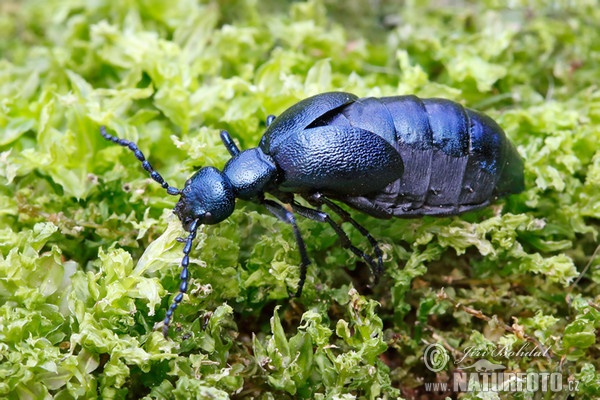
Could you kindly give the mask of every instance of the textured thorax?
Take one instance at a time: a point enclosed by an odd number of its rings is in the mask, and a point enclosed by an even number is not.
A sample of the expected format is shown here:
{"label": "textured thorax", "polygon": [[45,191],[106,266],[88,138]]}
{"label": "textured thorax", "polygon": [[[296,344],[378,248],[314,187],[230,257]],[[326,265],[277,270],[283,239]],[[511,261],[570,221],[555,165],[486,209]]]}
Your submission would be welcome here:
{"label": "textured thorax", "polygon": [[228,161],[223,170],[223,174],[228,178],[233,188],[236,197],[246,200],[250,200],[255,198],[264,191],[265,187],[273,180],[277,172],[277,170],[272,158],[264,153],[260,148],[253,148],[241,152]]}

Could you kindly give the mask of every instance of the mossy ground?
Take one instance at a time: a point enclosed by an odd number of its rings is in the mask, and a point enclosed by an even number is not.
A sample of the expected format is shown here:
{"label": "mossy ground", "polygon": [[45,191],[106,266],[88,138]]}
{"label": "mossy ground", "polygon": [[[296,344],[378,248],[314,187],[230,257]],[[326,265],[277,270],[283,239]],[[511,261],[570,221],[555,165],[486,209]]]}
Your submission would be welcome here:
{"label": "mossy ground", "polygon": [[[369,1],[365,0],[304,2],[108,0],[3,1],[0,5],[0,348],[0,398],[104,398],[444,398],[598,398],[600,394],[597,330],[600,325],[598,231],[600,224],[600,8],[597,1]],[[445,97],[488,113],[500,123],[525,159],[526,190],[486,209],[452,218],[382,221],[352,212],[381,242],[387,269],[379,284],[371,288],[368,267],[341,246],[328,225],[300,220],[312,262],[302,298],[289,300],[298,278],[298,256],[291,230],[258,206],[240,201],[234,215],[219,225],[201,227],[193,252],[191,289],[177,312],[168,341],[156,330],[177,287],[182,245],[175,239],[185,233],[171,211],[175,200],[149,179],[131,153],[102,139],[97,128],[104,124],[115,134],[135,141],[169,182],[180,187],[199,165],[223,166],[229,156],[217,137],[220,129],[228,129],[243,149],[257,145],[267,118],[307,96],[331,90],[344,90],[363,96],[414,94],[423,97]],[[561,392],[430,392],[425,383],[449,381],[456,369],[482,358],[506,367],[508,372],[559,372],[565,385]],[[451,360],[436,373],[426,368],[423,356],[428,344],[440,343],[438,358]],[[360,248],[370,248],[359,233],[346,230]],[[517,353],[522,347],[546,351],[546,355]],[[576,382],[577,393],[569,392],[568,381]]]}

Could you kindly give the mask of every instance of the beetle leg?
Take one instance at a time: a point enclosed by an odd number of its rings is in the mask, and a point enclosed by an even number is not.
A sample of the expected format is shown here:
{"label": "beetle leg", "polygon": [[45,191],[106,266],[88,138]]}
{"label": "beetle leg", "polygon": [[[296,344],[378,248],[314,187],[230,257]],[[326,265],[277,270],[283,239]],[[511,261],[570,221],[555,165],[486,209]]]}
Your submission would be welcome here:
{"label": "beetle leg", "polygon": [[271,115],[273,114],[269,115],[268,115],[266,119],[266,125],[267,127],[270,126],[275,119],[276,118],[275,115]]}
{"label": "beetle leg", "polygon": [[221,139],[223,143],[232,157],[235,156],[241,152],[229,134],[227,130],[222,130],[220,134]]}
{"label": "beetle leg", "polygon": [[294,215],[282,205],[272,200],[266,199],[262,199],[262,204],[275,216],[280,220],[291,225],[293,229],[301,259],[300,272],[300,279],[298,285],[297,291],[294,295],[294,297],[298,297],[301,295],[307,273],[307,268],[310,263],[310,260],[307,254],[306,247],[295,219]]}
{"label": "beetle leg", "polygon": [[291,205],[298,214],[310,219],[321,222],[327,222],[334,230],[340,239],[343,247],[350,250],[358,257],[363,259],[370,267],[374,273],[378,273],[379,267],[374,261],[373,258],[353,245],[348,237],[339,224],[334,221],[327,213],[322,211],[305,207],[294,201]]}
{"label": "beetle leg", "polygon": [[377,258],[377,264],[369,257],[370,261],[363,257],[367,262],[371,268],[376,282],[378,281],[383,271],[383,253],[376,239],[369,233],[367,229],[354,220],[349,213],[327,198],[320,193],[316,193],[310,196],[306,199],[315,204],[320,205],[324,204],[339,216],[341,217],[344,222],[348,222],[364,236],[369,242],[373,248],[375,255]]}

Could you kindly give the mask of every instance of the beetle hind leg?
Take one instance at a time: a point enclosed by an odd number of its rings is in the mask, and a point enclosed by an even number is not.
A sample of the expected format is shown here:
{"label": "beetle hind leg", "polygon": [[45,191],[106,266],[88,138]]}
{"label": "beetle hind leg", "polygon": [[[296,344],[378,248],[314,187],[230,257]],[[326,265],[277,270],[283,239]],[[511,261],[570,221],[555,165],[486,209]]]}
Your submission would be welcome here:
{"label": "beetle hind leg", "polygon": [[369,242],[372,247],[376,257],[377,257],[377,263],[368,264],[371,266],[376,283],[378,281],[383,272],[383,253],[377,241],[369,232],[369,231],[352,218],[350,214],[333,202],[321,195],[319,201],[320,201],[341,217],[344,222],[348,222],[364,236]]}

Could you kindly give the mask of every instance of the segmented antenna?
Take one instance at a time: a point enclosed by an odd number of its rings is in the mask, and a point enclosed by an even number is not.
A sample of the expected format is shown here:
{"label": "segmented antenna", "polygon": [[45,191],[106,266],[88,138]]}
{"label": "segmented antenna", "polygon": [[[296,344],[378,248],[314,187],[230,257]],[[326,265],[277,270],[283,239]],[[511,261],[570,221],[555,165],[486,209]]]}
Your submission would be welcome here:
{"label": "segmented antenna", "polygon": [[[190,233],[185,241],[183,252],[183,257],[181,263],[182,270],[180,276],[180,285],[179,292],[174,299],[166,314],[163,327],[163,335],[167,338],[169,326],[175,310],[181,301],[188,288],[189,273],[188,269],[189,263],[189,254],[191,251],[193,241],[196,236],[197,228],[200,220],[196,219],[191,224],[189,229]],[[164,179],[151,165],[146,159],[142,152],[135,143],[125,139],[121,139],[107,133],[105,126],[100,126],[100,134],[107,140],[127,148],[132,151],[137,159],[142,163],[142,167],[149,173],[151,178],[162,186],[169,195],[180,195],[182,190],[169,185]]]}
{"label": "segmented antenna", "polygon": [[199,223],[199,219],[195,219],[189,226],[189,235],[185,240],[185,244],[183,250],[183,257],[181,263],[180,286],[179,291],[166,313],[162,328],[164,337],[167,338],[169,328],[174,312],[183,298],[183,295],[187,292],[188,288],[189,270],[188,272],[189,260],[189,253],[191,252],[193,240],[195,239]]}
{"label": "segmented antenna", "polygon": [[163,187],[169,195],[180,195],[180,189],[170,186],[158,172],[154,170],[141,151],[135,143],[125,139],[118,138],[107,133],[105,126],[100,126],[100,134],[107,140],[115,143],[127,148],[132,151],[137,159],[142,163],[142,167],[149,173],[151,178]]}

